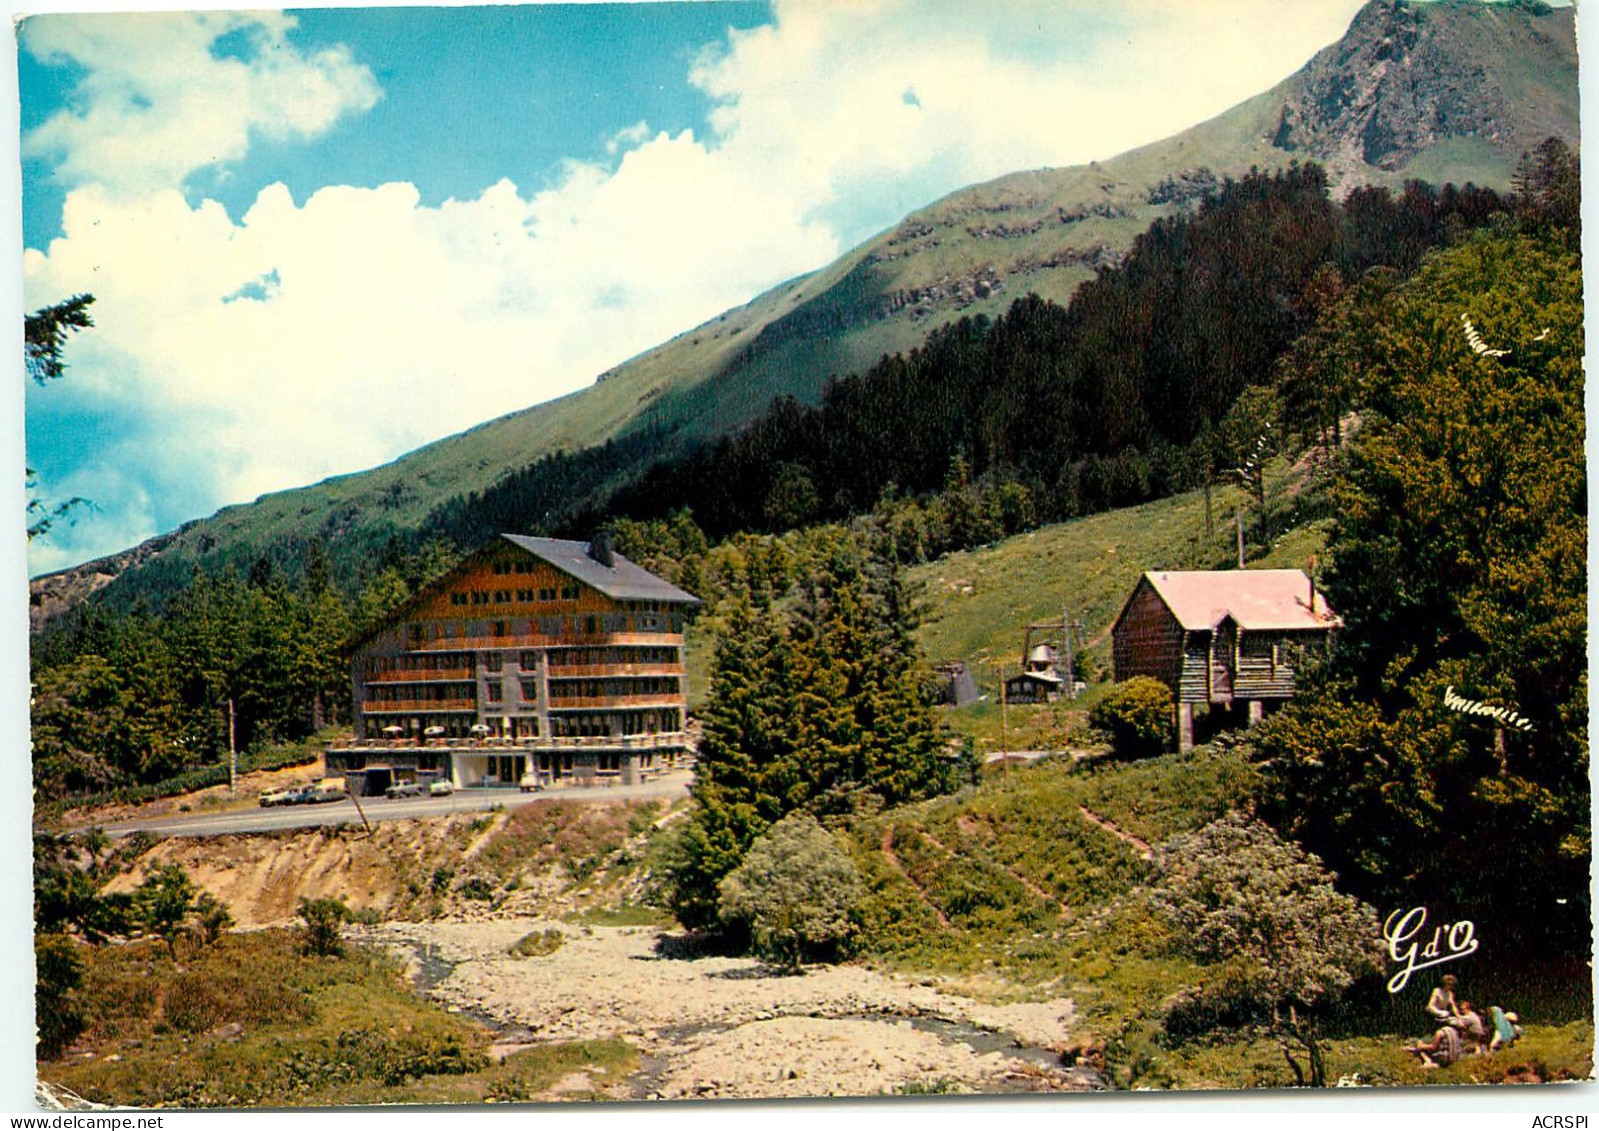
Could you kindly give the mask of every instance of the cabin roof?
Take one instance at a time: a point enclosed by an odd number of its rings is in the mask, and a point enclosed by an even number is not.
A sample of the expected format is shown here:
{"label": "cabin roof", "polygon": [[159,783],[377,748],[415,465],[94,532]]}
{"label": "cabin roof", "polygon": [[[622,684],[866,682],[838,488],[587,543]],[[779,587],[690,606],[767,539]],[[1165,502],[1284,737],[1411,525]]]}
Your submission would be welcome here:
{"label": "cabin roof", "polygon": [[1143,576],[1186,631],[1206,631],[1214,628],[1229,616],[1246,631],[1324,630],[1339,627],[1343,624],[1301,569],[1258,570],[1219,571],[1148,571]]}
{"label": "cabin roof", "polygon": [[650,600],[668,603],[699,604],[698,598],[660,578],[613,551],[609,566],[590,555],[588,542],[506,534],[501,534],[505,540],[612,598],[622,600]]}

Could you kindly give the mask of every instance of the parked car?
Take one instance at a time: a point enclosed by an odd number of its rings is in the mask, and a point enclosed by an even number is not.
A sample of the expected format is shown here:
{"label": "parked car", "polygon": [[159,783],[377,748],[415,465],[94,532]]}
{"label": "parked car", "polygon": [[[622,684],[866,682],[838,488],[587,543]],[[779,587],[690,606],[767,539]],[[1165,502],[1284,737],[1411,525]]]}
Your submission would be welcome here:
{"label": "parked car", "polygon": [[430,796],[437,797],[449,796],[456,791],[452,781],[448,779],[442,778],[434,781],[429,785],[428,790]]}
{"label": "parked car", "polygon": [[309,788],[305,800],[311,803],[335,802],[344,800],[349,796],[343,781],[336,779],[326,779]]}
{"label": "parked car", "polygon": [[385,792],[386,796],[391,799],[398,798],[422,796],[426,794],[426,787],[420,782],[411,781],[409,782],[398,782],[389,786]]}
{"label": "parked car", "polygon": [[264,807],[271,807],[297,804],[304,800],[305,787],[293,787],[265,792],[259,797],[259,806]]}
{"label": "parked car", "polygon": [[530,792],[543,791],[543,782],[536,771],[528,771],[521,776],[519,789],[523,792]]}

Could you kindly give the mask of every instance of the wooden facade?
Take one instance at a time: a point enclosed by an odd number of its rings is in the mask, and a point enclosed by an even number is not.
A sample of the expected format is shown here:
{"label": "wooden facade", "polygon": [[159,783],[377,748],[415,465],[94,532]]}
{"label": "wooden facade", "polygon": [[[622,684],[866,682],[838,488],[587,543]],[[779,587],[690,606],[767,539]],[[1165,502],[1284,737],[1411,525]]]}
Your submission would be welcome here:
{"label": "wooden facade", "polygon": [[1306,648],[1319,646],[1340,623],[1304,572],[1296,570],[1244,570],[1205,572],[1151,572],[1144,574],[1125,604],[1112,630],[1114,675],[1119,682],[1142,674],[1160,680],[1172,690],[1178,717],[1179,749],[1192,745],[1194,705],[1244,706],[1251,721],[1261,718],[1268,705],[1293,697],[1297,659]]}
{"label": "wooden facade", "polygon": [[355,737],[328,749],[329,773],[353,773],[384,764],[403,777],[421,772],[449,776],[457,787],[514,785],[530,771],[553,783],[562,779],[634,781],[671,764],[685,747],[684,626],[699,600],[613,553],[602,539],[591,543],[502,535],[430,587],[357,645],[352,659]]}

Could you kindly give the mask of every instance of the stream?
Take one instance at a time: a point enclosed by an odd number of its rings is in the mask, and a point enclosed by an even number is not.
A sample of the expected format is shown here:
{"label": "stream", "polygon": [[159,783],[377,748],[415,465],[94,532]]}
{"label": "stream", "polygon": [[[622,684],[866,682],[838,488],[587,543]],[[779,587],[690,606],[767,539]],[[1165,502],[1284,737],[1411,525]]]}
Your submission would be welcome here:
{"label": "stream", "polygon": [[[1023,1063],[1027,1071],[1005,1073],[983,1089],[992,1094],[1021,1093],[1040,1090],[1040,1081],[1048,1081],[1062,1090],[1103,1091],[1108,1085],[1091,1067],[1062,1067],[1059,1054],[1049,1048],[1022,1046],[1006,1034],[965,1021],[914,1012],[872,1011],[827,1011],[803,1014],[833,1021],[860,1021],[886,1025],[898,1024],[935,1037],[944,1045],[961,1045],[978,1055],[997,1054]],[[674,1060],[709,1036],[734,1030],[749,1022],[739,1021],[722,1024],[704,1023],[654,1029],[649,1048],[640,1048],[641,1067],[630,1077],[630,1098],[641,1100],[659,1098],[661,1085]],[[536,1031],[483,1010],[451,1005],[451,1011],[484,1027],[491,1035],[492,1055],[502,1056],[545,1041]],[[410,941],[392,944],[409,952],[414,964],[412,983],[417,991],[430,997],[451,977],[459,963],[444,957],[436,944]]]}

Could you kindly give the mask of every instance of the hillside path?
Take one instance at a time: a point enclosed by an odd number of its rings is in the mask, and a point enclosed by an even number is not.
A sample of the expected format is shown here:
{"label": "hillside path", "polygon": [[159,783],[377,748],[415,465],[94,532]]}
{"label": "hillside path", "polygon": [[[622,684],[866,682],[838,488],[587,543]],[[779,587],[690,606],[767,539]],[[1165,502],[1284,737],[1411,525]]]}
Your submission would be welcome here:
{"label": "hillside path", "polygon": [[1121,828],[1110,820],[1095,813],[1084,804],[1080,804],[1080,812],[1087,820],[1120,839],[1138,852],[1141,857],[1146,860],[1152,859],[1152,849],[1147,841]]}

